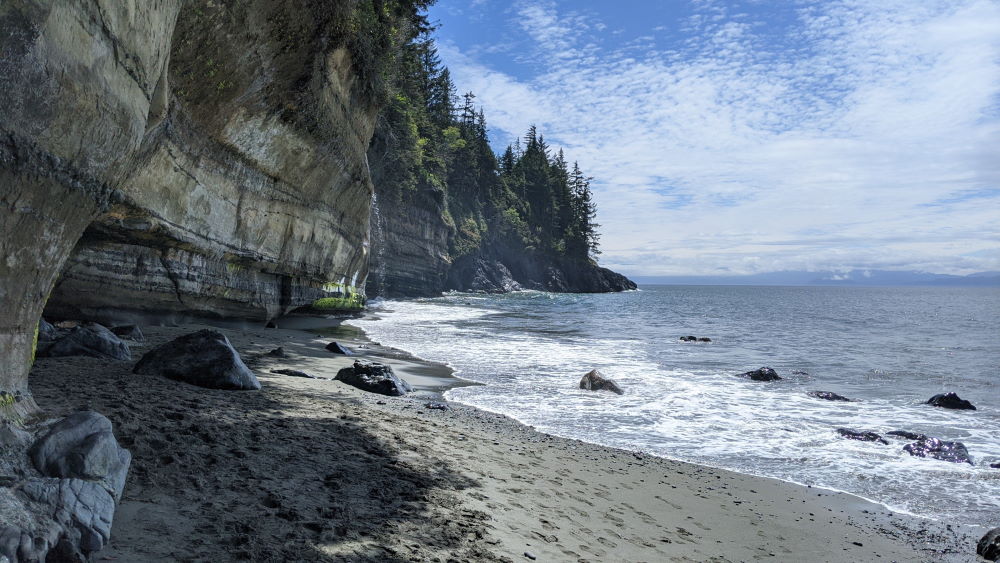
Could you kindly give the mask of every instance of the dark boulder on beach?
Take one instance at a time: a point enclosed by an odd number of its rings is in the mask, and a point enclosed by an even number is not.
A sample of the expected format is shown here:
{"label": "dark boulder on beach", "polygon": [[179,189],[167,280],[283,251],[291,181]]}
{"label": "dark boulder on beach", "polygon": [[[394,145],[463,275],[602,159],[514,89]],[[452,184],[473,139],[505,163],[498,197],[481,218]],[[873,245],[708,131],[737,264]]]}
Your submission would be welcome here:
{"label": "dark boulder on beach", "polygon": [[144,335],[138,326],[133,324],[134,325],[123,325],[115,326],[110,329],[114,334],[120,338],[134,341],[135,342],[144,342],[145,338]]}
{"label": "dark boulder on beach", "polygon": [[579,384],[579,388],[587,390],[596,391],[604,390],[605,391],[610,391],[619,395],[623,395],[624,391],[612,380],[605,378],[598,370],[594,369],[584,375]]}
{"label": "dark boulder on beach", "polygon": [[855,402],[853,400],[848,398],[832,392],[822,391],[810,391],[806,394],[812,397],[830,401]]}
{"label": "dark boulder on beach", "polygon": [[279,347],[269,351],[266,355],[272,357],[287,358],[288,356],[283,347]]}
{"label": "dark boulder on beach", "polygon": [[933,395],[926,403],[927,404],[938,407],[959,410],[977,410],[975,406],[970,402],[960,398],[954,391],[949,393]]}
{"label": "dark boulder on beach", "polygon": [[944,461],[955,463],[964,463],[973,464],[965,445],[960,442],[949,442],[934,438],[925,437],[903,447],[903,449],[912,456],[923,457],[928,457]]}
{"label": "dark boulder on beach", "polygon": [[853,440],[873,442],[877,442],[888,445],[888,441],[883,438],[878,433],[871,431],[861,431],[845,428],[839,428],[835,431],[842,437]]}
{"label": "dark boulder on beach", "polygon": [[350,356],[352,353],[351,351],[337,342],[329,342],[325,348],[332,353]]}
{"label": "dark boulder on beach", "polygon": [[147,375],[159,375],[175,380],[206,388],[232,390],[259,390],[261,386],[253,372],[246,366],[237,352],[231,345],[226,336],[217,331],[206,329],[180,337],[155,348],[143,356],[133,369],[133,373]]}
{"label": "dark boulder on beach", "polygon": [[977,544],[977,554],[988,561],[1000,561],[1000,528],[994,528],[988,532],[981,538]]}
{"label": "dark boulder on beach", "polygon": [[344,368],[339,371],[335,379],[365,391],[391,396],[401,396],[412,390],[409,384],[397,377],[393,372],[390,366],[384,364],[362,360],[355,360],[353,366]]}
{"label": "dark boulder on beach", "polygon": [[923,440],[927,439],[927,435],[907,431],[899,430],[892,431],[888,432],[887,431],[887,435],[901,438],[909,440]]}
{"label": "dark boulder on beach", "polygon": [[109,329],[97,323],[85,323],[69,329],[46,329],[45,335],[46,339],[42,339],[42,332],[40,327],[37,355],[43,357],[85,356],[127,361],[132,359],[128,345]]}
{"label": "dark boulder on beach", "polygon": [[748,378],[754,381],[763,381],[763,382],[780,380],[782,379],[776,372],[776,371],[769,367],[762,367],[758,369],[737,375],[740,377]]}

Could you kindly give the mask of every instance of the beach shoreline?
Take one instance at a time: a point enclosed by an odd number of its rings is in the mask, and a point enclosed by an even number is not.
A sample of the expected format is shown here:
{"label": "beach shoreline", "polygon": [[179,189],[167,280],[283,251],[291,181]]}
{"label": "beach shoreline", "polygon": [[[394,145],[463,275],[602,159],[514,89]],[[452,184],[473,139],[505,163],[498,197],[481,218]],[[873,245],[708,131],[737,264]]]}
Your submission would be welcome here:
{"label": "beach shoreline", "polygon": [[[889,512],[882,506],[855,496],[616,449],[540,433],[508,417],[452,402],[446,410],[430,409],[450,384],[465,384],[447,367],[372,343],[360,330],[309,330],[279,321],[280,328],[220,328],[258,375],[264,388],[258,392],[216,391],[159,378],[130,374],[131,363],[74,357],[39,359],[30,377],[35,395],[51,416],[89,408],[108,415],[122,444],[133,452],[133,464],[108,547],[95,556],[131,561],[270,560],[390,561],[433,560],[519,561],[534,558],[551,561],[739,561],[763,559],[841,561],[975,561],[976,530]],[[334,338],[368,359],[385,362],[417,388],[413,394],[398,398],[366,393],[331,379],[355,358],[330,354],[323,347]],[[187,324],[176,327],[144,327],[148,341],[132,348],[135,359],[156,345],[204,326]],[[304,371],[321,379],[289,377],[271,373],[282,368]],[[282,346],[287,358],[267,355]]]}

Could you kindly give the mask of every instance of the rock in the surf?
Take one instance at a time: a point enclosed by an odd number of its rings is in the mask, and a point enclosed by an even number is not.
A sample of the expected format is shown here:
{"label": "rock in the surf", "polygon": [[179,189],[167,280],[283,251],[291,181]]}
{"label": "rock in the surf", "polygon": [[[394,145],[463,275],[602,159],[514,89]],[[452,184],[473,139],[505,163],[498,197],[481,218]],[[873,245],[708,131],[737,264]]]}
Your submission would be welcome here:
{"label": "rock in the surf", "polygon": [[610,391],[619,395],[623,395],[624,391],[612,380],[605,378],[598,370],[594,369],[584,375],[579,384],[579,388],[587,390],[596,391],[602,390],[606,391]]}
{"label": "rock in the surf", "polygon": [[681,341],[688,342],[692,342],[697,341],[697,337],[689,335],[690,336],[683,336],[678,339]]}
{"label": "rock in the surf", "polygon": [[65,331],[58,331],[58,336],[50,342],[40,340],[36,355],[42,357],[86,356],[127,361],[132,359],[130,351],[126,343],[122,342],[119,337],[107,328],[99,324],[88,322]]}
{"label": "rock in the surf", "polygon": [[934,395],[925,403],[933,406],[950,409],[961,410],[977,410],[975,406],[969,401],[962,399],[954,392]]}
{"label": "rock in the surf", "polygon": [[853,440],[873,442],[877,442],[888,445],[888,441],[883,438],[878,433],[871,431],[862,431],[845,428],[838,428],[837,433],[842,437]]}
{"label": "rock in the surf", "polygon": [[334,379],[363,390],[389,396],[401,396],[412,390],[409,385],[394,374],[390,366],[365,360],[355,360],[353,367],[342,368]]}
{"label": "rock in the surf", "polygon": [[259,390],[261,386],[253,372],[247,367],[237,352],[231,345],[225,335],[215,330],[205,329],[181,337],[157,347],[143,356],[133,369],[134,373],[146,375],[159,375],[198,386],[215,389],[238,390]]}
{"label": "rock in the surf", "polygon": [[895,430],[893,431],[887,432],[887,435],[901,438],[909,440],[927,440],[927,435],[901,430]]}
{"label": "rock in the surf", "polygon": [[912,456],[923,457],[928,457],[944,461],[955,463],[964,463],[973,464],[966,447],[963,443],[945,441],[935,438],[926,437],[913,443],[905,445],[903,449]]}
{"label": "rock in the surf", "polygon": [[782,378],[777,374],[775,370],[769,367],[762,367],[758,369],[740,374],[739,377],[749,378],[754,381],[764,381],[762,382],[781,380]]}
{"label": "rock in the surf", "polygon": [[350,350],[338,343],[339,342],[334,341],[329,343],[325,348],[332,353],[350,356],[352,353]]}
{"label": "rock in the surf", "polygon": [[988,561],[1000,561],[1000,528],[994,528],[988,532],[981,538],[977,544],[977,554]]}
{"label": "rock in the surf", "polygon": [[806,394],[812,397],[830,401],[854,402],[853,400],[838,394],[832,392],[824,391],[810,391]]}
{"label": "rock in the surf", "polygon": [[990,467],[996,469],[1000,469],[1000,462],[990,463]]}

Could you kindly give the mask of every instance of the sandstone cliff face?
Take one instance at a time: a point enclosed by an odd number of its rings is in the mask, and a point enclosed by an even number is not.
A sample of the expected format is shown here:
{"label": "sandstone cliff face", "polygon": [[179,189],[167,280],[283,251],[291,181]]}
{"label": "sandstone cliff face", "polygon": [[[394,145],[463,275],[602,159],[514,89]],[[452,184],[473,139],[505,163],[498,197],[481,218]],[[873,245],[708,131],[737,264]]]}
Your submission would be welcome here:
{"label": "sandstone cliff face", "polygon": [[22,415],[35,409],[26,382],[37,324],[44,305],[52,316],[109,316],[132,312],[176,312],[259,319],[270,318],[323,297],[337,297],[366,282],[368,258],[369,214],[373,192],[365,155],[377,110],[370,79],[353,59],[352,42],[366,33],[353,17],[358,9],[379,10],[381,2],[238,0],[228,2],[165,0],[6,0],[0,4],[0,85],[6,98],[0,106],[0,311],[0,394],[0,418]]}
{"label": "sandstone cliff face", "polygon": [[117,190],[144,138],[156,87],[167,63],[169,46],[180,5],[179,0],[131,2],[89,1],[40,2],[11,0],[0,3],[0,84],[4,93],[0,114],[0,311],[0,390],[14,399],[0,408],[0,418],[27,413],[35,409],[26,385],[38,319],[58,272],[85,226],[119,197]]}
{"label": "sandstone cliff face", "polygon": [[46,313],[59,317],[92,317],[129,311],[182,313],[267,320],[325,296],[335,287],[363,285],[367,270],[368,220],[372,192],[364,153],[372,133],[376,107],[364,99],[346,47],[336,45],[337,17],[344,18],[333,4],[265,2],[195,4],[180,13],[169,51],[169,71],[162,76],[168,102],[160,122],[151,126],[121,184],[122,200],[89,227],[75,249],[49,301]]}

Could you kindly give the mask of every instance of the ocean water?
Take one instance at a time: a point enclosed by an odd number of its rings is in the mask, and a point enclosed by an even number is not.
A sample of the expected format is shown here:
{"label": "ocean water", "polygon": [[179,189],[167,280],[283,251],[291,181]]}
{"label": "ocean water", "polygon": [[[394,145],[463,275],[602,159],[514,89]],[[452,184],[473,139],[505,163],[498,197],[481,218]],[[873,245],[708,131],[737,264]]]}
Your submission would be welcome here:
{"label": "ocean water", "polygon": [[[988,466],[1000,461],[1000,290],[993,288],[897,288],[646,286],[637,291],[615,294],[561,294],[526,292],[502,295],[450,294],[438,298],[374,303],[372,316],[350,321],[377,341],[453,367],[461,377],[485,384],[449,389],[447,399],[505,414],[549,433],[666,457],[853,493],[897,510],[954,523],[1000,526],[1000,470]],[[846,440],[835,432],[838,427],[884,432],[901,429],[965,443],[975,466],[912,457],[902,450],[907,441],[888,437],[890,445]],[[579,377],[595,367],[626,390],[625,396],[578,390]],[[978,407],[978,411],[952,411],[922,404],[933,394],[952,390]],[[734,375],[768,365],[786,379],[764,384]],[[832,391],[859,401],[831,402],[807,396],[810,390]],[[682,335],[709,336],[711,343],[680,342]]]}

